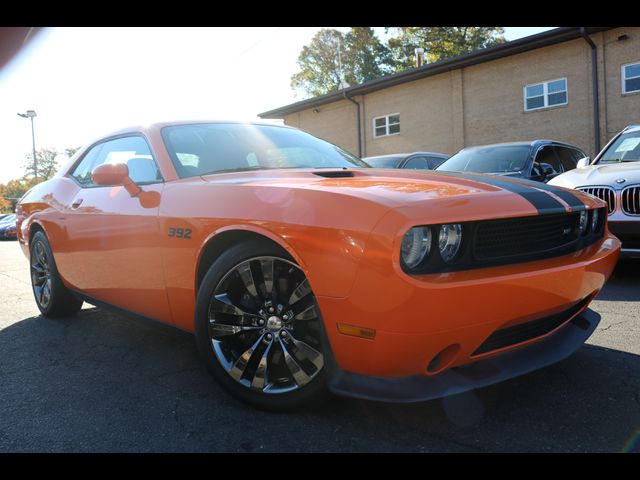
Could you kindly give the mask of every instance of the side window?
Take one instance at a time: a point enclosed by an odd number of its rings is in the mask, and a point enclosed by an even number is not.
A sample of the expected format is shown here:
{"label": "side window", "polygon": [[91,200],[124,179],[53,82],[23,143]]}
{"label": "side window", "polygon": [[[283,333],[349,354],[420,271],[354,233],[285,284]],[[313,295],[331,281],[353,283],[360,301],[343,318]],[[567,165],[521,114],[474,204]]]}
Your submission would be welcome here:
{"label": "side window", "polygon": [[130,178],[136,183],[154,183],[162,181],[162,177],[146,141],[140,136],[130,136],[107,141],[93,147],[73,171],[72,176],[84,187],[94,186],[91,176],[91,172],[95,167],[107,163],[123,163],[128,166]]}
{"label": "side window", "polygon": [[556,155],[552,146],[545,146],[540,149],[536,155],[535,160],[534,158],[533,174],[537,176],[541,176],[540,164],[545,163],[549,165],[553,168],[552,176],[563,172],[561,164]]}
{"label": "side window", "polygon": [[587,154],[579,150],[575,149],[571,149],[573,156],[577,165],[577,161],[583,158],[587,157]]}
{"label": "side window", "polygon": [[428,169],[429,167],[427,160],[425,157],[413,157],[406,162],[403,168],[406,169]]}
{"label": "side window", "polygon": [[555,147],[556,153],[563,167],[563,171],[567,171],[576,168],[578,159],[575,156],[577,151],[576,150],[564,147]]}
{"label": "side window", "polygon": [[93,169],[99,163],[96,163],[100,155],[100,151],[102,150],[103,144],[98,144],[89,150],[71,174],[80,185],[84,186],[88,186],[92,185],[91,173]]}
{"label": "side window", "polygon": [[434,170],[446,160],[445,158],[435,157],[427,157],[428,162],[429,164],[429,168]]}

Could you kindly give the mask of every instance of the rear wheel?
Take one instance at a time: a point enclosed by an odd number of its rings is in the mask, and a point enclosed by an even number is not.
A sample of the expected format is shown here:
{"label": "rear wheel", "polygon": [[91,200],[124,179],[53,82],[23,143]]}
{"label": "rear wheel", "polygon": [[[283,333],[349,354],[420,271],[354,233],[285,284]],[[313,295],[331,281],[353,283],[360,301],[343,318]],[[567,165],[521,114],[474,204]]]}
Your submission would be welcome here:
{"label": "rear wheel", "polygon": [[39,231],[32,236],[30,247],[30,268],[32,288],[37,305],[41,313],[45,316],[53,318],[73,315],[81,309],[83,302],[73,295],[63,284],[57,270],[50,245],[46,236],[43,232]]}
{"label": "rear wheel", "polygon": [[322,339],[322,321],[317,303],[304,272],[280,247],[264,241],[251,241],[236,245],[220,256],[211,266],[203,281],[198,294],[196,320],[196,337],[200,353],[214,377],[234,396],[257,407],[273,410],[284,410],[296,408],[321,397],[326,393]]}

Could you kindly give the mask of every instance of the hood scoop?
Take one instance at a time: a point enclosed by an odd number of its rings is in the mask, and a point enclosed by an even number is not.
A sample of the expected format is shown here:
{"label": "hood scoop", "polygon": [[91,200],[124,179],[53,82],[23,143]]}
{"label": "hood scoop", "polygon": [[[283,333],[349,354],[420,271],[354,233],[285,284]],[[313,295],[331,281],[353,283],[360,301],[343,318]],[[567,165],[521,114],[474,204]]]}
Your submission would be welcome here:
{"label": "hood scoop", "polygon": [[346,170],[339,170],[335,171],[325,171],[311,172],[315,175],[327,178],[338,178],[353,177],[354,175],[352,171]]}

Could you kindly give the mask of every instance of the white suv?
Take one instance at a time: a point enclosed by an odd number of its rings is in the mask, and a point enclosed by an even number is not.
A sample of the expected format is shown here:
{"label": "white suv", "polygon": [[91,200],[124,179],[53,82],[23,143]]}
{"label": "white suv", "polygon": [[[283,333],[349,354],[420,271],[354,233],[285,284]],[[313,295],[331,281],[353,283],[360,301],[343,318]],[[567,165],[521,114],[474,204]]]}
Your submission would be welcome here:
{"label": "white suv", "polygon": [[581,190],[598,197],[608,203],[609,230],[622,241],[622,255],[640,257],[640,125],[630,125],[624,129],[610,141],[591,163],[587,157],[578,161],[578,168],[567,172],[552,179],[548,184]]}

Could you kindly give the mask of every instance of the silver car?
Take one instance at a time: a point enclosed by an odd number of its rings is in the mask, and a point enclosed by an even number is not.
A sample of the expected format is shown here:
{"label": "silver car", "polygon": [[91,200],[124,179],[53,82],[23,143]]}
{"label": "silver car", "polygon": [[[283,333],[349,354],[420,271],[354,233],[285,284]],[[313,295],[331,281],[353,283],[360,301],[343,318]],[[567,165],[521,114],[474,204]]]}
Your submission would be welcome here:
{"label": "silver car", "polygon": [[549,184],[581,190],[598,197],[608,203],[609,230],[622,241],[622,256],[640,257],[640,125],[630,125],[612,139],[591,163],[587,157],[578,161],[578,168],[567,172],[552,179]]}

